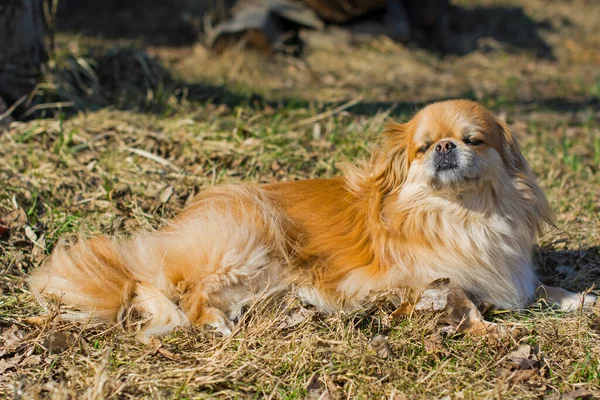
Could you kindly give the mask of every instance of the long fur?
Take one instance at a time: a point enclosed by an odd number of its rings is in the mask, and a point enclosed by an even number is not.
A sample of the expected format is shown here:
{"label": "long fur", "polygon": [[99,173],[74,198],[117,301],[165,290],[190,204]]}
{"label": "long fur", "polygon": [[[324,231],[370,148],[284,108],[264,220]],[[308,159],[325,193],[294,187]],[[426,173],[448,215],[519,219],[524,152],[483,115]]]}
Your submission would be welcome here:
{"label": "long fur", "polygon": [[[531,253],[536,231],[550,218],[549,207],[509,129],[479,105],[466,101],[450,101],[429,105],[406,124],[391,123],[370,160],[341,165],[341,178],[299,181],[258,186],[248,185],[224,186],[205,191],[170,224],[155,232],[142,232],[124,241],[102,237],[60,244],[46,263],[31,275],[29,282],[34,292],[55,297],[79,310],[77,314],[117,322],[140,321],[139,340],[146,341],[152,334],[161,334],[181,325],[211,325],[227,335],[245,305],[259,297],[282,290],[292,290],[303,299],[327,311],[358,308],[372,291],[400,287],[420,289],[435,279],[449,277],[453,285],[466,291],[475,300],[489,302],[503,308],[521,308],[531,299],[538,284],[532,267]],[[480,180],[463,185],[442,187],[426,180],[429,153],[416,149],[424,134],[430,142],[449,138],[460,141],[465,129],[475,130],[486,139],[484,149],[463,149],[471,157],[478,157]]]}

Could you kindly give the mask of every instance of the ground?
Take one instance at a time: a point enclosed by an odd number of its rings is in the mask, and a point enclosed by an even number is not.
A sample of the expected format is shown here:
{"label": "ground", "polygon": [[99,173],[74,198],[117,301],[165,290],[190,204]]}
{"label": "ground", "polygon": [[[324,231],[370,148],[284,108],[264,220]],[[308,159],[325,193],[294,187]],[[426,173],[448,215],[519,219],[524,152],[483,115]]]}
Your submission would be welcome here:
{"label": "ground", "polygon": [[[480,38],[478,49],[465,55],[442,55],[392,42],[385,38],[350,38],[341,31],[307,35],[302,57],[257,55],[235,49],[216,58],[200,44],[111,37],[59,29],[46,83],[40,86],[33,120],[12,123],[0,136],[0,218],[8,229],[0,229],[1,290],[0,299],[0,396],[10,398],[440,398],[568,398],[600,396],[600,317],[592,313],[562,314],[537,304],[521,312],[488,311],[486,318],[515,328],[503,339],[443,334],[432,315],[394,318],[387,304],[377,304],[356,314],[323,315],[286,297],[256,303],[247,313],[232,336],[225,339],[208,330],[178,331],[144,346],[119,327],[63,322],[47,318],[27,288],[24,277],[50,252],[60,237],[105,233],[125,236],[138,229],[155,229],[179,211],[195,193],[222,182],[268,182],[337,175],[336,161],[363,156],[373,145],[388,118],[404,120],[425,103],[439,99],[465,97],[479,101],[504,118],[518,137],[555,213],[555,223],[540,235],[534,259],[543,282],[583,291],[600,282],[600,34],[600,5],[593,1],[526,1],[524,11],[552,52],[550,56],[491,38]],[[371,342],[376,335],[386,336],[390,348],[378,351]]]}

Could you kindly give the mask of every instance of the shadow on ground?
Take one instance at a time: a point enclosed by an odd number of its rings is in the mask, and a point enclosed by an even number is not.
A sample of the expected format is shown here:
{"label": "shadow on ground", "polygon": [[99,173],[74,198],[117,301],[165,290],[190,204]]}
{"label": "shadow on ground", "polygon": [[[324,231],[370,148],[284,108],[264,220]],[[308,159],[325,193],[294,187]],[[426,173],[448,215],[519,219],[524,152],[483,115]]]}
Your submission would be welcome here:
{"label": "shadow on ground", "polygon": [[[91,110],[108,107],[146,112],[164,113],[169,107],[167,103],[184,99],[194,102],[211,102],[232,108],[239,105],[250,105],[254,107],[306,107],[309,103],[301,99],[266,99],[255,93],[234,91],[230,88],[201,82],[188,82],[176,79],[155,59],[147,54],[143,48],[114,47],[110,49],[93,49],[78,59],[62,60],[51,74],[50,81],[58,89],[46,91],[39,103],[57,102],[69,105],[61,111],[69,113],[81,110]],[[88,1],[60,0],[57,16],[57,32],[117,40],[132,41],[142,46],[189,46],[203,39],[204,22],[225,17],[234,0],[151,0],[144,2],[129,0]],[[552,49],[539,34],[539,29],[549,29],[549,25],[534,21],[520,7],[504,6],[486,7],[482,6],[468,7],[451,6],[443,30],[433,36],[428,32],[415,33],[414,44],[442,54],[466,54],[474,50],[494,50],[500,47],[505,51],[524,50],[532,52],[541,57],[552,58]],[[394,107],[394,114],[411,113],[425,103],[408,102],[405,97],[383,102],[361,102],[348,110],[354,114],[369,115]],[[577,111],[597,106],[599,102],[596,98],[573,101],[557,98],[535,100],[530,104],[523,104],[528,110],[541,109],[555,111]],[[52,109],[44,109],[43,114],[39,112],[29,113],[27,117],[53,116]],[[455,93],[448,97],[473,98],[473,93]],[[330,108],[340,104],[323,104],[323,108]],[[433,97],[428,102],[442,99]]]}
{"label": "shadow on ground", "polygon": [[539,31],[544,25],[535,21],[525,13],[521,7],[499,6],[485,7],[481,6],[473,7],[461,7],[453,6],[450,13],[447,32],[443,39],[441,48],[443,52],[461,55],[466,54],[477,49],[488,50],[493,50],[500,46],[506,51],[523,50],[530,51],[542,58],[553,59],[554,55],[551,48],[540,35]]}
{"label": "shadow on ground", "polygon": [[190,45],[197,41],[203,30],[203,18],[208,12],[219,13],[232,0],[149,0],[145,1],[127,0],[92,0],[88,1],[70,0],[60,0],[55,23],[58,32],[76,34],[107,39],[129,39],[138,40],[147,45],[182,46]]}
{"label": "shadow on ground", "polygon": [[[71,56],[56,62],[56,67],[49,73],[47,78],[52,84],[52,88],[39,93],[43,98],[38,99],[38,103],[46,104],[55,102],[69,105],[59,111],[67,116],[82,110],[96,110],[107,107],[128,110],[161,114],[168,113],[173,106],[185,101],[200,104],[209,102],[218,105],[222,104],[232,109],[239,105],[257,109],[308,108],[312,103],[300,97],[285,98],[267,98],[250,90],[238,91],[226,86],[203,82],[190,82],[176,78],[156,58],[149,55],[145,50],[131,47],[119,47],[115,46],[107,49],[99,47],[89,49],[88,53],[77,58]],[[428,99],[423,102],[415,102],[403,97],[380,102],[362,101],[347,110],[353,114],[371,116],[381,111],[392,109],[394,115],[402,115],[411,114],[427,103],[452,98],[475,99],[473,92],[459,92],[445,97]],[[517,104],[520,111],[579,112],[600,106],[600,99],[592,97],[575,100],[557,97],[537,99]],[[25,117],[53,116],[57,109],[46,108],[41,112],[26,113]],[[320,104],[323,110],[339,106],[342,102]]]}
{"label": "shadow on ground", "polygon": [[[188,46],[203,39],[204,25],[207,21],[218,21],[224,19],[235,0],[151,0],[143,2],[131,0],[119,1],[115,0],[99,1],[60,0],[57,18],[57,32],[113,39],[128,39],[139,40],[145,45]],[[543,58],[553,58],[552,49],[537,32],[543,28],[548,28],[547,24],[535,21],[525,13],[521,7],[507,6],[484,6],[466,7],[451,5],[442,23],[436,24],[434,31],[427,31],[420,28],[414,29],[410,41],[415,45],[444,54],[457,54],[462,55],[480,49],[495,49],[501,46],[505,51],[522,50],[530,51]],[[411,20],[426,21],[429,12],[413,0],[404,0],[405,6]],[[376,25],[383,20],[383,16],[370,15]]]}
{"label": "shadow on ground", "polygon": [[550,248],[542,248],[534,252],[534,262],[539,267],[538,274],[543,283],[563,287],[570,290],[577,291],[584,291],[594,287],[596,290],[600,285],[600,247],[591,247],[574,250],[557,250]]}

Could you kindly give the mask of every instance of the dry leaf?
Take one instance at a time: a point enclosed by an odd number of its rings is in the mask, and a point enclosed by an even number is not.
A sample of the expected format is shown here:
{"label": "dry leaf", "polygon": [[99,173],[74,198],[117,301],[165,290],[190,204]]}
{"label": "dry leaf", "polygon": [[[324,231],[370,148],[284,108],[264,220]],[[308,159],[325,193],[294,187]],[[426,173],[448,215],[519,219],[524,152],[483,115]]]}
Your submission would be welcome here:
{"label": "dry leaf", "polygon": [[586,400],[595,398],[593,393],[592,393],[586,389],[582,388],[569,392],[565,393],[563,393],[560,398],[562,400]]}
{"label": "dry leaf", "polygon": [[450,280],[446,278],[439,279],[431,283],[427,289],[422,293],[420,299],[414,307],[414,310],[423,311],[442,311],[446,308],[448,300],[448,295],[451,289],[449,286]]}
{"label": "dry leaf", "polygon": [[371,348],[375,351],[378,357],[385,359],[393,358],[394,356],[393,352],[388,342],[387,337],[380,335],[376,335],[372,340],[370,344]]}
{"label": "dry leaf", "polygon": [[8,359],[0,359],[0,374],[1,374],[10,369],[17,367],[23,357],[22,355],[16,355],[15,357]]}
{"label": "dry leaf", "polygon": [[507,369],[503,369],[500,374],[501,376],[505,378],[506,382],[510,384],[513,384],[524,381],[527,381],[533,377],[538,375],[538,370],[534,369],[521,369],[512,371]]}
{"label": "dry leaf", "polygon": [[310,378],[305,385],[306,390],[307,394],[307,399],[321,400],[326,400],[339,398],[340,394],[337,386],[328,375],[324,375],[320,377],[315,373]]}
{"label": "dry leaf", "polygon": [[406,301],[405,301],[394,311],[392,312],[391,317],[394,318],[398,318],[402,317],[409,316],[412,314],[414,309],[412,304],[410,302]]}
{"label": "dry leaf", "polygon": [[322,399],[329,399],[327,391],[324,386],[320,381],[319,377],[315,372],[311,377],[305,385],[307,394],[307,399],[315,400]]}
{"label": "dry leaf", "polygon": [[37,236],[33,230],[31,226],[27,225],[25,228],[25,235],[33,244],[37,243]]}
{"label": "dry leaf", "polygon": [[410,302],[403,302],[399,308],[392,313],[391,317],[398,317],[410,314],[417,311],[426,312],[442,312],[442,317],[437,322],[446,325],[450,325],[443,328],[443,332],[452,333],[456,332],[497,337],[501,337],[506,333],[506,329],[497,324],[485,321],[477,307],[462,289],[450,286],[450,279],[446,278],[442,278],[431,282],[425,290],[420,295],[416,304],[413,307]]}
{"label": "dry leaf", "polygon": [[21,333],[16,325],[12,325],[12,326],[2,332],[2,345],[0,351],[0,356],[10,353],[16,350],[22,338],[20,335]]}
{"label": "dry leaf", "polygon": [[37,316],[25,317],[21,318],[21,322],[42,327],[46,325],[53,320],[56,316],[51,314],[46,314],[48,315]]}
{"label": "dry leaf", "polygon": [[583,388],[579,388],[579,389],[561,394],[555,393],[543,396],[544,400],[590,400],[598,397],[588,390]]}
{"label": "dry leaf", "polygon": [[293,327],[299,325],[309,318],[313,313],[313,312],[307,309],[303,308],[298,308],[293,310],[290,315],[286,316],[286,318],[282,325],[282,329]]}
{"label": "dry leaf", "polygon": [[64,332],[59,331],[50,333],[45,339],[43,343],[44,347],[48,350],[49,354],[57,354],[61,353],[65,351],[75,344],[75,338],[71,335]]}
{"label": "dry leaf", "polygon": [[33,243],[35,244],[32,250],[32,259],[37,262],[41,261],[45,257],[46,245],[46,241],[45,236],[43,233],[37,240],[37,241]]}
{"label": "dry leaf", "polygon": [[524,344],[525,345],[520,345],[517,349],[507,354],[507,358],[517,365],[521,369],[530,369],[535,368],[539,361],[536,355],[531,353],[532,348],[528,345]]}
{"label": "dry leaf", "polygon": [[12,211],[3,217],[2,220],[7,228],[12,229],[17,229],[22,227],[26,224],[27,220],[27,216],[25,212],[21,207]]}
{"label": "dry leaf", "polygon": [[174,189],[173,185],[168,185],[160,191],[158,199],[162,204],[168,202],[174,191]]}
{"label": "dry leaf", "polygon": [[27,357],[19,364],[20,366],[29,367],[38,365],[41,363],[42,359],[40,355],[33,355],[28,357]]}
{"label": "dry leaf", "polygon": [[446,352],[444,347],[443,346],[442,341],[442,337],[438,334],[434,334],[427,336],[423,341],[423,345],[428,353]]}

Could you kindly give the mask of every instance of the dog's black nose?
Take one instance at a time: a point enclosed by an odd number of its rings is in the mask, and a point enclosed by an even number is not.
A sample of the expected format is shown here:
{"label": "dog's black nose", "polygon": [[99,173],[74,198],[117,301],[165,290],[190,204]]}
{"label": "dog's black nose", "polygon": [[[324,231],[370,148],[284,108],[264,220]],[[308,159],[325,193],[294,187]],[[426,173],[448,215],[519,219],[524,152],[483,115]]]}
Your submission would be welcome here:
{"label": "dog's black nose", "polygon": [[449,140],[443,140],[438,143],[435,148],[436,153],[440,155],[445,155],[449,153],[454,149],[457,147],[456,144]]}

